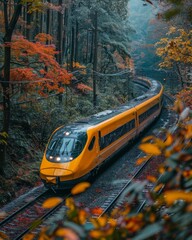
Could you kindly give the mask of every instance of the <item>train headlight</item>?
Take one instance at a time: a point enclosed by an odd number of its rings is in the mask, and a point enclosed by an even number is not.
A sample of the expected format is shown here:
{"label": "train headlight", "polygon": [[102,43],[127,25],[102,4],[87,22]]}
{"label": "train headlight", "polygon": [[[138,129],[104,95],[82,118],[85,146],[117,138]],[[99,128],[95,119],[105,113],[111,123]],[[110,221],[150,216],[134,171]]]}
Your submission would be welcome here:
{"label": "train headlight", "polygon": [[56,157],[56,161],[60,161],[62,159],[60,157]]}
{"label": "train headlight", "polygon": [[71,132],[67,131],[65,131],[64,134],[65,136],[69,136]]}

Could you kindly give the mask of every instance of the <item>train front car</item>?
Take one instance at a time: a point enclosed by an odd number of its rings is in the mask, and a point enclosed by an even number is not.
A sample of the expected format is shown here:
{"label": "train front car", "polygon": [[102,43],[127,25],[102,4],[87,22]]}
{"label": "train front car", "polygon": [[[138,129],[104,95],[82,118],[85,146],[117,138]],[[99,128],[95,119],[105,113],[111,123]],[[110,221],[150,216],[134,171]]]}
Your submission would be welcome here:
{"label": "train front car", "polygon": [[75,179],[79,178],[79,165],[81,160],[81,156],[84,150],[87,140],[87,129],[81,126],[73,124],[69,126],[60,128],[55,131],[51,137],[47,145],[42,161],[40,168],[40,176],[45,186],[49,188],[58,189],[69,188],[76,183]]}

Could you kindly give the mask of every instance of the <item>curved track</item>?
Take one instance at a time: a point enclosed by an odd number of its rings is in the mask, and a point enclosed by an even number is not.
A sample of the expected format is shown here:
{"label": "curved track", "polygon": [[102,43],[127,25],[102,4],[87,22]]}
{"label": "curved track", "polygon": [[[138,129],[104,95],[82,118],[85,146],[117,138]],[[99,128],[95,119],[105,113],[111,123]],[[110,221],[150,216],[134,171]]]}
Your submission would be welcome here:
{"label": "curved track", "polygon": [[[0,231],[6,234],[11,240],[21,239],[25,234],[33,229],[34,234],[39,232],[38,224],[42,226],[44,220],[52,216],[54,212],[61,211],[65,212],[66,208],[64,204],[66,198],[69,197],[69,192],[62,196],[63,201],[53,208],[47,210],[47,209],[42,208],[42,203],[47,199],[53,196],[54,193],[43,188],[42,188],[40,192],[37,191],[33,196],[33,199],[30,200],[28,196],[22,200],[17,208],[13,206],[7,211],[9,216],[0,222]],[[151,159],[149,158],[143,165],[136,169],[135,173],[127,180],[119,183],[117,188],[113,190],[113,194],[100,206],[103,210],[102,214],[98,216],[92,216],[95,217],[99,217],[108,212],[118,204],[123,201],[118,200],[123,198],[121,197],[126,189],[132,182],[134,180],[138,179],[142,172],[146,167],[149,163]],[[165,95],[165,106],[170,105],[174,100],[170,97]],[[138,206],[138,211],[140,211],[146,203],[144,198]],[[136,84],[140,84],[141,80],[138,79]],[[141,86],[146,89],[149,86],[145,86]],[[154,186],[148,186],[150,188]]]}

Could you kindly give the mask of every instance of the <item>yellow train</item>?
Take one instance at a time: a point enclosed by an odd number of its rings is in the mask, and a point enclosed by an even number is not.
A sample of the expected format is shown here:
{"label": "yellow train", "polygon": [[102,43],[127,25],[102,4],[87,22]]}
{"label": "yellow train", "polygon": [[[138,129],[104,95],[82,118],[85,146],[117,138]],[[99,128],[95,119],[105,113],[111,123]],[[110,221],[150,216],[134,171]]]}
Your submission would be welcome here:
{"label": "yellow train", "polygon": [[62,126],[55,130],[50,138],[45,151],[40,168],[40,176],[45,186],[49,188],[58,189],[70,188],[77,183],[85,180],[96,171],[101,164],[113,156],[128,144],[132,140],[142,132],[160,113],[162,107],[163,89],[162,85],[158,82],[154,80],[142,80],[149,85],[149,90],[143,95],[130,101],[126,104],[114,109],[101,112],[81,121],[79,121],[67,126]]}

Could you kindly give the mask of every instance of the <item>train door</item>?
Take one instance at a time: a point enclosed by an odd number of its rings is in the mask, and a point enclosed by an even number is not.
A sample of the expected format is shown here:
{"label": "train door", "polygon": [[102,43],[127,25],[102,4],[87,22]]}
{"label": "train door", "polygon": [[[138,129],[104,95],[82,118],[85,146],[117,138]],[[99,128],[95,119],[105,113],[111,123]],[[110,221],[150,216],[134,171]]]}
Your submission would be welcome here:
{"label": "train door", "polygon": [[97,163],[100,164],[101,160],[101,154],[99,153],[101,153],[100,149],[101,139],[101,131],[98,131],[98,138],[97,151],[97,157],[98,155],[97,159]]}

